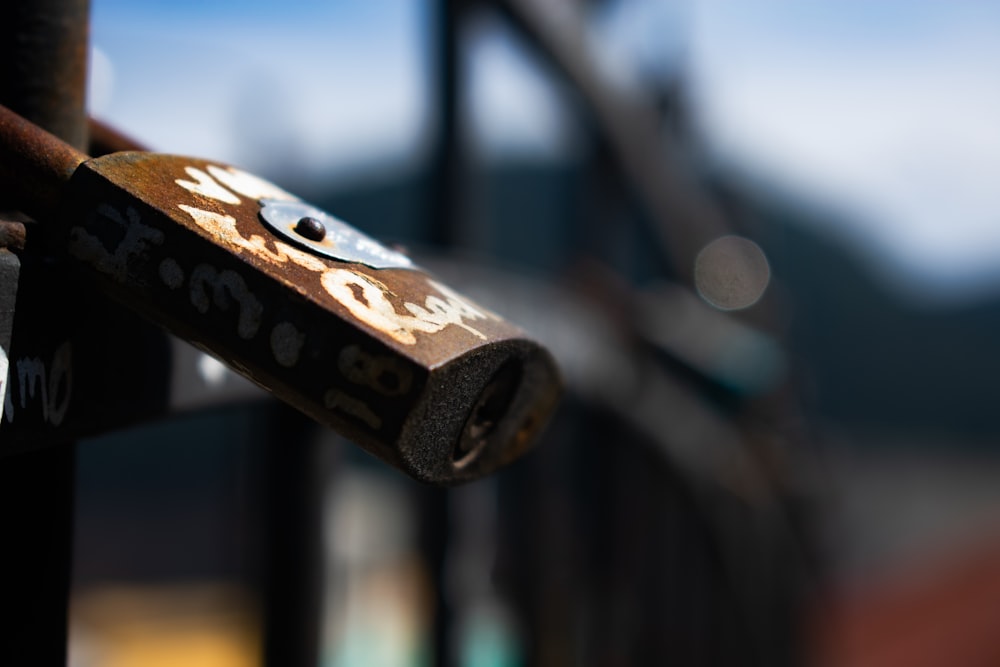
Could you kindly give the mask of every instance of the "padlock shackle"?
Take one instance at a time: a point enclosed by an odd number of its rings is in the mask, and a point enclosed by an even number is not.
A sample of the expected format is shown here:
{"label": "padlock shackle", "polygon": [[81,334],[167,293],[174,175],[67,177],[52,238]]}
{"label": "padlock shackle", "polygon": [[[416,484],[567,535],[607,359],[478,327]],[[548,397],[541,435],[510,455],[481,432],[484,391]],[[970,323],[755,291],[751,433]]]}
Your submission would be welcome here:
{"label": "padlock shackle", "polygon": [[17,208],[43,221],[54,212],[58,205],[61,190],[80,164],[90,158],[58,138],[0,104],[0,196],[3,200],[0,206],[7,208]]}

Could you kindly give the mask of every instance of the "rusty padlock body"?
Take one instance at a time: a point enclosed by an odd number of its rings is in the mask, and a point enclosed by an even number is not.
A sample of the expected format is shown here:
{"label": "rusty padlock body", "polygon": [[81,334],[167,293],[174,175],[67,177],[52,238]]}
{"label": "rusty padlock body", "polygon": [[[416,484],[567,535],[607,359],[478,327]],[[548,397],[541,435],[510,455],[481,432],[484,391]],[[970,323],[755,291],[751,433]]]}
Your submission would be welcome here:
{"label": "rusty padlock body", "polygon": [[[275,234],[262,220],[262,202],[296,202],[295,198],[267,182],[227,165],[190,158],[132,151],[81,161],[61,190],[57,213],[44,221],[51,248],[63,248],[98,278],[104,289],[138,311],[212,355],[318,421],[336,429],[383,460],[426,482],[453,483],[483,476],[524,452],[548,419],[559,396],[559,375],[550,354],[521,330],[441,284],[403,259],[392,268],[373,268],[362,263],[321,255]],[[49,172],[68,173],[68,168],[44,164]]]}

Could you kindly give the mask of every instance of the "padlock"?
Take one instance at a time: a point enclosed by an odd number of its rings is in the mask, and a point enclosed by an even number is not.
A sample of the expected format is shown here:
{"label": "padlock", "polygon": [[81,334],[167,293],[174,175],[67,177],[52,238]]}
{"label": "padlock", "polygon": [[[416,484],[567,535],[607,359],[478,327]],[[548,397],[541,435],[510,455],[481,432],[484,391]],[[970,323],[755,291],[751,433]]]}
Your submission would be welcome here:
{"label": "padlock", "polygon": [[42,224],[48,252],[64,252],[97,280],[97,285],[132,308],[211,355],[323,424],[330,426],[385,461],[423,481],[446,484],[472,479],[496,470],[525,451],[543,427],[559,398],[559,373],[549,352],[519,329],[431,277],[400,252],[385,247],[332,216],[300,200],[268,182],[233,167],[206,160],[141,152],[118,153],[91,159],[0,106],[0,189]]}

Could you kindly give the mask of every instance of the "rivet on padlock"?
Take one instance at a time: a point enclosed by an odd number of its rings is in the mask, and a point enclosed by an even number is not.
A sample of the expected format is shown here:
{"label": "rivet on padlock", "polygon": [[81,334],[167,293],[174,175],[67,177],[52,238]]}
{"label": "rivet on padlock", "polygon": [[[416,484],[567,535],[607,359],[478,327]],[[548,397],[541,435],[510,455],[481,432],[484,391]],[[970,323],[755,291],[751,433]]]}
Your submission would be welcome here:
{"label": "rivet on padlock", "polygon": [[522,454],[544,425],[559,398],[559,377],[550,353],[520,330],[420,271],[405,255],[385,247],[340,220],[243,171],[211,161],[141,152],[119,153],[91,159],[0,106],[0,182],[18,206],[41,221],[54,251],[64,250],[124,303],[219,359],[320,422],[333,427],[384,460],[421,480],[449,484],[485,475]]}

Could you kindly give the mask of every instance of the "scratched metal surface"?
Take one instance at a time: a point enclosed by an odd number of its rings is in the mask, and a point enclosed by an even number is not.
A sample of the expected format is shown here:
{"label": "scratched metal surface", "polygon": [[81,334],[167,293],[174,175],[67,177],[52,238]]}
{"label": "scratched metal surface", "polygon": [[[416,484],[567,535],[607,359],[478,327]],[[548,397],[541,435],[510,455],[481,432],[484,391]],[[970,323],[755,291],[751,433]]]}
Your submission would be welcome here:
{"label": "scratched metal surface", "polygon": [[46,131],[3,106],[0,106],[0,198],[4,203],[4,207],[28,212],[38,219],[49,219],[53,216],[64,185],[87,156]]}
{"label": "scratched metal surface", "polygon": [[260,199],[292,199],[290,194],[239,170],[201,160],[144,153],[122,153],[88,161],[74,174],[54,242],[98,275],[103,287],[133,308],[215,356],[258,384],[418,479],[444,484],[485,475],[522,453],[545,424],[559,393],[558,373],[549,353],[517,328],[416,269],[378,269],[319,256],[289,245],[270,232],[259,219]]}
{"label": "scratched metal surface", "polygon": [[167,340],[161,332],[79,280],[79,272],[67,262],[33,252],[21,252],[11,344],[7,350],[9,372],[0,425],[0,456],[66,443],[78,438],[165,415],[168,388],[163,380],[168,374],[171,362]]}

